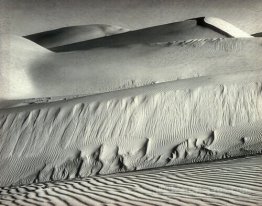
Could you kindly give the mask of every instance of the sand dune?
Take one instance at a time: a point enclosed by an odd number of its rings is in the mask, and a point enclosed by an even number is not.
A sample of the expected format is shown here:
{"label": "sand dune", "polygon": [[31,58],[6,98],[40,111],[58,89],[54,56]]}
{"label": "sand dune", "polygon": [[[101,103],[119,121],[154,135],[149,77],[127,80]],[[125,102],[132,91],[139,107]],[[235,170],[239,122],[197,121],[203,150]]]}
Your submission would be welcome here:
{"label": "sand dune", "polygon": [[63,1],[22,2],[13,0],[0,3],[0,186],[0,205],[67,205],[247,205],[259,205],[262,200],[261,178],[262,144],[262,40],[258,20],[261,2],[256,1],[251,4],[238,0],[224,2],[212,0],[207,1],[179,0],[149,2],[119,1]]}
{"label": "sand dune", "polygon": [[[254,70],[261,69],[261,61],[260,54],[262,49],[260,38],[191,40],[163,43],[131,45],[119,48],[99,48],[88,51],[61,53],[53,53],[31,42],[27,49],[26,46],[15,48],[20,44],[24,44],[20,41],[30,42],[27,40],[18,38],[20,43],[12,42],[13,36],[10,41],[11,47],[1,48],[1,53],[5,55],[9,55],[9,62],[5,60],[5,65],[1,67],[0,99],[5,100],[18,100],[48,97],[87,95],[152,84],[162,82],[199,76],[228,73],[247,70]],[[40,51],[30,49],[32,45]]]}
{"label": "sand dune", "polygon": [[261,108],[261,70],[188,79],[171,82],[157,84],[145,87],[118,91],[52,103],[31,105],[9,109],[0,110],[0,185],[4,186],[64,179],[94,175],[138,170],[199,161],[203,161],[256,153],[261,152],[261,117],[262,113]]}
{"label": "sand dune", "polygon": [[[0,88],[0,106],[3,102],[1,100],[7,99],[10,100],[16,100],[24,96],[31,96],[34,92],[29,68],[32,67],[33,62],[41,60],[45,61],[51,53],[50,51],[24,38],[10,35],[5,35],[1,34],[0,37]],[[14,90],[18,98],[10,98],[7,96],[14,94]],[[5,106],[5,104],[2,105]]]}
{"label": "sand dune", "polygon": [[251,36],[225,21],[224,20],[210,17],[208,18],[202,17],[197,18],[179,22],[157,26],[129,32],[122,34],[112,36],[105,38],[99,38],[95,40],[90,41],[78,42],[73,44],[50,48],[52,50],[56,52],[64,52],[78,50],[86,50],[99,47],[116,47],[133,44],[139,44],[161,42],[169,42],[186,40],[193,39],[219,38],[222,37],[251,37]]}
{"label": "sand dune", "polygon": [[245,1],[241,0],[183,0],[155,0],[153,4],[152,1],[130,0],[78,0],[64,2],[64,0],[48,1],[36,1],[6,0],[1,4],[0,11],[0,17],[3,21],[2,28],[3,31],[9,31],[10,33],[22,36],[63,27],[77,25],[100,24],[117,25],[134,30],[140,29],[157,25],[180,21],[201,16],[214,16],[225,20],[231,23],[249,33],[256,33],[262,31],[261,19],[262,17],[262,5],[260,0]]}
{"label": "sand dune", "polygon": [[67,27],[49,31],[34,34],[26,36],[24,37],[46,48],[51,48],[74,43],[84,41],[101,37],[108,36],[120,33],[126,32],[129,30],[117,26],[105,25],[80,25],[82,26],[77,26]]}
{"label": "sand dune", "polygon": [[107,176],[103,176],[92,178],[88,178],[81,180],[41,183],[24,186],[0,189],[0,201],[1,205],[37,205],[41,206],[62,205],[125,205],[145,206],[184,205],[226,205],[230,206],[235,205],[251,206],[259,205],[262,200],[262,160],[261,156],[247,158],[201,164],[194,164],[176,167],[171,167],[162,169]]}
{"label": "sand dune", "polygon": [[212,17],[205,17],[204,20],[205,23],[216,28],[225,33],[231,36],[231,37],[242,38],[248,38],[252,37],[251,35],[243,31],[231,24],[221,19]]}

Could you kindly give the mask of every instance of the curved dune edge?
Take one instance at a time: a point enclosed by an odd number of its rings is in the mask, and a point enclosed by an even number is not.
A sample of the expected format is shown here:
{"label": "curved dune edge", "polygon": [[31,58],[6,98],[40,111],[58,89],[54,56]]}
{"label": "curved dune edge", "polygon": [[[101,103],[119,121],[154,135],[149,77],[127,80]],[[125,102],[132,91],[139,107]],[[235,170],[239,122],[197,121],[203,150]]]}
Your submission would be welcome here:
{"label": "curved dune edge", "polygon": [[148,88],[138,88],[85,97],[57,103],[40,104],[32,106],[19,107],[0,111],[0,186],[28,184],[34,182],[41,182],[91,176],[101,174],[132,171],[165,166],[204,161],[253,154],[261,152],[261,122],[262,116],[261,79],[261,71],[250,71],[237,74],[227,74],[219,76],[195,78],[153,85]]}
{"label": "curved dune edge", "polygon": [[180,166],[126,174],[122,174],[87,178],[82,180],[78,180],[54,182],[31,184],[27,186],[14,187],[10,188],[6,187],[0,189],[0,203],[4,205],[37,205],[41,206],[54,205],[94,205],[101,206],[105,204],[120,205],[141,205],[145,206],[160,205],[167,205],[167,206],[196,204],[201,205],[258,205],[261,203],[262,189],[262,159],[261,156],[242,158],[224,161]]}
{"label": "curved dune edge", "polygon": [[[247,70],[256,70],[261,68],[262,60],[260,56],[262,49],[260,45],[262,39],[256,38],[240,38],[193,40],[161,43],[133,45],[117,48],[99,48],[88,51],[62,53],[42,52],[47,50],[25,39],[18,38],[20,41],[9,41],[9,47],[1,48],[1,54],[8,56],[0,68],[2,76],[0,78],[0,99],[4,101],[22,100],[24,99],[66,97],[82,95],[89,95],[142,86],[180,79],[202,76],[237,72]],[[31,46],[23,46],[25,42],[19,42],[23,40],[30,42],[38,49],[31,49]]]}
{"label": "curved dune edge", "polygon": [[220,30],[224,32],[233,37],[238,38],[249,38],[254,37],[249,34],[245,32],[231,24],[221,19],[213,17],[205,17],[204,20],[205,23],[215,27]]}
{"label": "curved dune edge", "polygon": [[229,23],[221,19],[212,17],[199,17],[183,21],[166,24],[127,32],[107,37],[100,38],[82,42],[78,42],[71,44],[50,48],[50,50],[57,52],[66,52],[80,50],[88,50],[100,47],[118,47],[126,45],[147,43],[146,44],[161,42],[166,42],[179,41],[191,39],[205,39],[233,37],[237,38],[252,37],[252,36]]}
{"label": "curved dune edge", "polygon": [[192,39],[205,39],[222,38],[229,37],[229,35],[219,29],[215,29],[204,22],[204,17],[199,17],[177,22],[150,27],[118,34],[100,38],[79,42],[74,43],[51,48],[48,49],[57,52],[66,52],[80,50],[88,50],[101,47],[104,48],[117,47],[121,47],[134,44],[147,44],[159,42],[167,42],[180,41]]}
{"label": "curved dune edge", "polygon": [[103,37],[117,34],[122,33],[129,31],[129,30],[118,26],[108,25],[99,24],[96,24],[92,25],[83,25],[67,27],[57,29],[43,32],[24,36],[25,38],[30,40],[44,47],[49,49],[55,47],[61,46],[78,42],[94,39]]}

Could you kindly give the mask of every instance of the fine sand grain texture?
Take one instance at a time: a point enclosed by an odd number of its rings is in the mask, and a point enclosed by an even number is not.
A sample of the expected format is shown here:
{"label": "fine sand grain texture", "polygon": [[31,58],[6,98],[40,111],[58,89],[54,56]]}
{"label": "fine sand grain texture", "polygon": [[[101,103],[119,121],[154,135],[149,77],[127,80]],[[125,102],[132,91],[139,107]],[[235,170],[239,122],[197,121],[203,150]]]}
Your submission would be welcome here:
{"label": "fine sand grain texture", "polygon": [[262,198],[262,160],[261,156],[253,157],[217,162],[197,164],[193,164],[176,167],[172,167],[147,171],[88,178],[80,180],[40,183],[17,187],[7,187],[0,189],[0,204],[11,206],[19,205],[36,206],[51,206],[56,205],[60,206],[77,205],[81,206],[88,205],[102,206],[105,205],[138,206],[177,206],[200,205],[211,205],[220,206],[224,205],[231,206],[239,205],[248,206],[255,206],[260,205]]}
{"label": "fine sand grain texture", "polygon": [[262,113],[261,82],[261,70],[195,78],[157,84],[145,87],[123,90],[57,102],[4,109],[0,111],[0,136],[1,140],[0,151],[0,185],[5,186],[74,178],[95,175],[138,170],[184,163],[189,163],[238,156],[252,154],[261,152],[261,117]]}

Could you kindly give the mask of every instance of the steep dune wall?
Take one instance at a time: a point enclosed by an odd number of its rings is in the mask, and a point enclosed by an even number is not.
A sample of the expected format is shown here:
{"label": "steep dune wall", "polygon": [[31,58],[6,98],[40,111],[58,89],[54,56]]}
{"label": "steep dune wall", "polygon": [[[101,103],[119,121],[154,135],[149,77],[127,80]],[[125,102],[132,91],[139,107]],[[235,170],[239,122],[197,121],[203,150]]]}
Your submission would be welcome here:
{"label": "steep dune wall", "polygon": [[232,75],[228,74],[220,76],[196,78],[155,85],[138,89],[125,90],[66,101],[58,103],[41,104],[33,106],[19,107],[0,111],[0,136],[1,140],[0,151],[0,185],[3,186],[64,179],[117,172],[130,171],[163,166],[209,160],[257,153],[261,152],[261,119],[262,115],[261,80],[261,71],[247,72]]}

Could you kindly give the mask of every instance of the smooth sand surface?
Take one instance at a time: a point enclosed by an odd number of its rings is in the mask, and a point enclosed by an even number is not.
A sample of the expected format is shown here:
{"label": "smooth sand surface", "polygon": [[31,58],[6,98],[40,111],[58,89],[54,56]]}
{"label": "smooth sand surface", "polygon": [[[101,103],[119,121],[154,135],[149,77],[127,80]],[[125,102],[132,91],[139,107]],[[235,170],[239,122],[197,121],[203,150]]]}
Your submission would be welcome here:
{"label": "smooth sand surface", "polygon": [[49,31],[34,34],[26,36],[24,37],[46,48],[50,48],[71,44],[78,42],[85,41],[98,38],[117,34],[125,32],[129,31],[128,30],[117,26],[107,25],[79,25],[81,26],[76,26],[66,27]]}
{"label": "smooth sand surface", "polygon": [[235,205],[252,206],[260,205],[262,198],[262,160],[261,156],[217,162],[195,164],[151,170],[147,171],[87,178],[80,180],[40,183],[32,184],[18,187],[4,188],[0,188],[0,204],[12,206],[19,205],[36,206],[50,206],[57,205],[61,206],[68,205],[93,205],[100,206],[104,205],[161,206],[165,206],[212,205],[219,206],[224,205],[231,206]]}
{"label": "smooth sand surface", "polygon": [[0,98],[2,102],[9,100],[18,100],[49,97],[87,95],[106,92],[158,83],[168,81],[215,74],[232,73],[240,71],[261,69],[262,61],[260,57],[262,50],[260,38],[205,39],[161,43],[128,45],[118,48],[99,48],[86,51],[81,51],[61,53],[54,53],[30,41],[19,37],[11,36],[7,36],[2,38],[0,53],[9,58],[0,58],[1,71],[0,84]]}
{"label": "smooth sand surface", "polygon": [[95,48],[100,47],[121,47],[126,45],[135,44],[140,44],[160,42],[169,42],[186,40],[193,39],[199,39],[229,37],[243,38],[246,37],[253,37],[231,24],[221,19],[216,18],[212,17],[200,17],[180,22],[157,26],[134,31],[127,32],[123,34],[116,35],[105,38],[99,38],[95,40],[89,41],[78,42],[71,44],[66,44],[61,46],[50,48],[52,51],[59,52],[65,52],[79,50],[86,50]]}
{"label": "smooth sand surface", "polygon": [[[224,32],[223,29],[221,30],[219,26],[218,27],[212,26],[212,21],[209,25],[205,22],[204,17],[200,17],[194,19],[162,25],[132,31],[104,38],[100,38],[91,41],[87,41],[77,42],[73,44],[66,44],[62,46],[50,48],[52,51],[59,52],[63,52],[79,50],[87,50],[100,47],[122,47],[126,45],[137,44],[147,44],[159,42],[167,42],[180,41],[192,39],[220,38],[223,37],[233,37],[229,34]],[[221,26],[227,23],[222,23]]]}
{"label": "smooth sand surface", "polygon": [[223,20],[218,18],[210,17],[205,17],[204,20],[205,23],[218,29],[225,32],[227,34],[233,37],[238,38],[248,38],[252,37],[251,35],[246,32]]}

